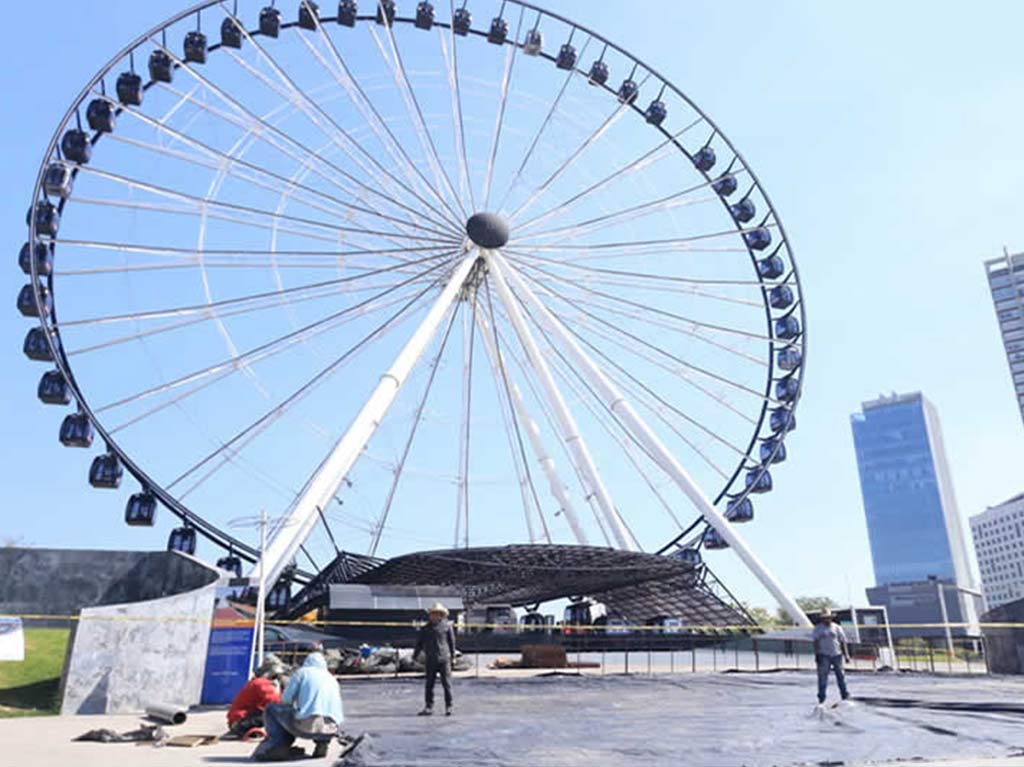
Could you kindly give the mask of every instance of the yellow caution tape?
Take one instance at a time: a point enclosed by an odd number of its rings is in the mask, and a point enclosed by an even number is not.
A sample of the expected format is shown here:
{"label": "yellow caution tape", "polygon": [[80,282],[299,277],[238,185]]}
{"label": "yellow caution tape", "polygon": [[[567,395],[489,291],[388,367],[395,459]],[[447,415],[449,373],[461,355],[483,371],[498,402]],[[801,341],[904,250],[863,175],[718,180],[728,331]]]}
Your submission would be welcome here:
{"label": "yellow caution tape", "polygon": [[[795,624],[762,626],[754,625],[729,625],[691,624],[666,626],[660,625],[607,625],[569,624],[535,625],[474,623],[455,625],[460,629],[491,629],[510,633],[537,634],[549,632],[571,634],[576,633],[599,632],[613,635],[620,632],[655,632],[661,634],[673,634],[690,632],[703,633],[750,633],[754,631],[807,629]],[[148,616],[105,614],[100,615],[14,614],[0,614],[0,617],[19,618],[23,620],[105,621],[160,622],[210,622],[212,618],[201,618],[193,616]],[[855,627],[862,630],[905,629],[957,629],[977,626],[984,629],[1013,629],[1024,628],[1024,622],[1004,622],[982,623],[945,623],[839,624],[846,628]],[[266,624],[298,627],[325,626],[420,628],[427,619],[409,621],[299,620],[267,620]],[[218,626],[250,626],[255,623],[253,618],[224,619],[216,618]]]}

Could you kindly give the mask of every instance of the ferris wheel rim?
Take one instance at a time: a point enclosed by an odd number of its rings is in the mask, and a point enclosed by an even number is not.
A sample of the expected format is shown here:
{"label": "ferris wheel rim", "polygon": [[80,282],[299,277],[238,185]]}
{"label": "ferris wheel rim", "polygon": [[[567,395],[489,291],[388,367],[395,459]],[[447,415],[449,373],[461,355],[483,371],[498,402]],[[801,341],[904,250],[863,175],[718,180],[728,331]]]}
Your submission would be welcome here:
{"label": "ferris wheel rim", "polygon": [[[41,310],[43,304],[41,275],[37,273],[37,262],[32,258],[30,276],[42,327],[55,365],[67,382],[79,411],[86,416],[109,450],[117,455],[126,469],[145,489],[157,496],[161,503],[184,522],[218,545],[254,562],[257,554],[253,547],[227,533],[201,515],[191,510],[152,478],[118,443],[97,416],[77,380],[61,340],[53,273],[46,275],[46,285],[53,300],[49,316]],[[522,0],[507,0],[509,4],[537,12],[538,18],[549,17],[581,31],[620,53],[672,91],[702,118],[712,130],[712,136],[721,140],[735,156],[735,160],[749,176],[765,203],[786,248],[791,275],[786,280],[798,291],[799,297],[787,315],[797,312],[800,318],[799,346],[803,359],[797,378],[798,388],[788,407],[795,410],[801,398],[806,365],[806,345],[805,298],[800,282],[798,266],[784,225],[765,188],[743,156],[713,120],[678,87],[629,51],[586,26]],[[163,21],[124,47],[97,72],[73,101],[51,138],[36,178],[32,204],[49,199],[42,187],[47,167],[55,155],[62,132],[66,129],[94,89],[121,61],[163,31],[197,13],[222,4],[221,0],[204,0]],[[765,391],[756,426],[746,450],[746,458],[741,461],[714,500],[715,505],[725,498],[752,458],[770,408],[771,386],[776,381],[775,360],[776,339],[770,343]],[[768,283],[757,271],[756,255],[750,250],[749,255],[759,282],[770,336],[774,319],[767,297]],[[29,243],[46,242],[53,254],[60,242],[39,239],[34,214],[29,221]],[[658,549],[657,553],[668,551],[703,522],[699,517],[692,525]],[[690,154],[663,126],[655,127],[689,159]],[[413,18],[395,16],[393,23],[413,23]],[[298,21],[281,23],[282,30],[297,27]],[[358,22],[373,22],[374,15],[361,15]],[[212,53],[223,45],[216,41],[206,49]],[[103,136],[98,130],[90,142],[95,145]],[[519,40],[507,39],[502,45],[518,46]],[[486,32],[475,28],[469,33],[486,37]],[[55,207],[62,212],[67,200],[61,199]],[[731,497],[747,498],[749,488]],[[554,57],[545,51],[540,56],[554,62]],[[437,27],[451,27],[450,23],[436,21]],[[630,109],[642,114],[642,109],[631,103]],[[157,82],[150,79],[144,87],[148,89]],[[299,571],[299,577],[311,577],[310,573]],[[614,89],[602,84],[605,90],[614,94]],[[763,463],[763,473],[770,464],[770,460]],[[712,177],[702,171],[708,184]],[[772,455],[781,448],[781,438]],[[737,223],[735,229],[742,232],[743,226]],[[248,34],[260,35],[259,29]]]}

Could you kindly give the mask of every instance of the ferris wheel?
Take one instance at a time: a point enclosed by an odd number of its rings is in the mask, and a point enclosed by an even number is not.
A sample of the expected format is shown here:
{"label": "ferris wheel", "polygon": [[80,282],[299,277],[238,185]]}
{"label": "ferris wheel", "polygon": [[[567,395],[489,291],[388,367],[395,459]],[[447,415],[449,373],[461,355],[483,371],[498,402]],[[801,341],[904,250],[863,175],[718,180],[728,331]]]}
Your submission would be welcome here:
{"label": "ferris wheel", "polygon": [[657,71],[601,35],[571,20],[519,0],[448,2],[214,2],[200,2],[141,35],[91,78],[57,126],[37,176],[19,263],[28,280],[16,300],[22,314],[38,320],[24,339],[25,355],[48,364],[37,389],[42,402],[69,408],[58,431],[64,446],[95,450],[87,481],[122,496],[125,523],[142,528],[173,521],[167,547],[194,554],[198,535],[224,550],[218,563],[237,572],[261,555],[256,545],[228,531],[227,520],[265,507],[283,520],[262,555],[271,581],[286,571],[305,579],[341,549],[386,557],[414,549],[515,542],[601,545],[700,561],[702,551],[731,547],[783,604],[794,605],[736,530],[754,517],[754,498],[771,490],[800,395],[805,351],[804,305],[797,269],[780,219],[749,165],[710,118]]}

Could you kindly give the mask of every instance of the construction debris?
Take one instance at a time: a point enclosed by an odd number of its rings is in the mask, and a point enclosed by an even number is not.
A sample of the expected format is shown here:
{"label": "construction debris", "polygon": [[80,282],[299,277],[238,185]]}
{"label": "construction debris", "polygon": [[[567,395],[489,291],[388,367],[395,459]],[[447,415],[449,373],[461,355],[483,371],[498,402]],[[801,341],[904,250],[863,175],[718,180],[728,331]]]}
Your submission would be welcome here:
{"label": "construction debris", "polygon": [[[413,673],[426,671],[423,663],[413,658],[413,651],[409,649],[373,646],[364,644],[357,649],[329,649],[324,652],[329,671],[337,675],[355,675]],[[454,670],[466,670],[470,668],[470,662],[457,652],[453,664]]]}
{"label": "construction debris", "polygon": [[90,730],[72,740],[77,741],[111,743],[118,743],[133,742],[137,743],[148,742],[159,744],[167,740],[169,736],[162,727],[155,725],[143,725],[138,729],[122,733],[105,728]]}
{"label": "construction debris", "polygon": [[218,742],[219,738],[215,735],[177,735],[168,739],[164,745],[170,746],[192,748],[205,745],[212,745]]}

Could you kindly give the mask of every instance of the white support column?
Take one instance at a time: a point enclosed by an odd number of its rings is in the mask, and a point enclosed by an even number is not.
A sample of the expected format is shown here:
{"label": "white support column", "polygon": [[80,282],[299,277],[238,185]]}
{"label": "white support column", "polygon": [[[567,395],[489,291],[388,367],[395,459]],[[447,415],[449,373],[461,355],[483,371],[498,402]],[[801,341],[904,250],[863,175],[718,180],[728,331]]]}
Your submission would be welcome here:
{"label": "white support column", "polygon": [[315,525],[318,517],[318,508],[327,509],[338,488],[383,419],[405,380],[429,344],[443,318],[456,299],[478,256],[474,251],[467,255],[455,269],[446,285],[419,326],[397,356],[347,430],[305,485],[301,494],[277,529],[261,558],[265,574],[265,582],[273,586],[282,571],[292,559]]}
{"label": "white support column", "polygon": [[506,275],[546,329],[564,344],[565,350],[581,372],[605,401],[606,406],[621,419],[623,424],[658,462],[666,473],[672,478],[705,518],[720,534],[778,602],[799,624],[810,627],[811,623],[792,597],[788,594],[742,538],[693,481],[683,467],[625,398],[618,388],[589,356],[565,327],[543,304],[520,276],[511,268],[499,253],[487,252],[487,259],[493,273],[495,264]]}
{"label": "white support column", "polygon": [[[578,516],[565,484],[558,474],[555,462],[545,449],[539,426],[526,409],[525,403],[521,390],[514,381],[508,380],[511,395],[512,405],[527,435],[537,461],[541,467],[547,480],[551,493],[558,503],[577,542],[582,545],[588,545],[588,539],[585,531],[580,524]],[[503,367],[507,372],[507,364],[503,364],[493,337],[490,325],[485,318],[478,314],[477,318],[488,355],[499,377]]]}
{"label": "white support column", "polygon": [[612,533],[618,548],[634,552],[638,546],[615,508],[609,493],[590,454],[589,450],[565,401],[506,281],[504,261],[496,251],[482,251],[490,268],[489,273],[494,279],[498,295],[526,352],[528,361],[537,374],[542,389],[550,403],[562,436],[577,467],[593,493],[600,512]]}

